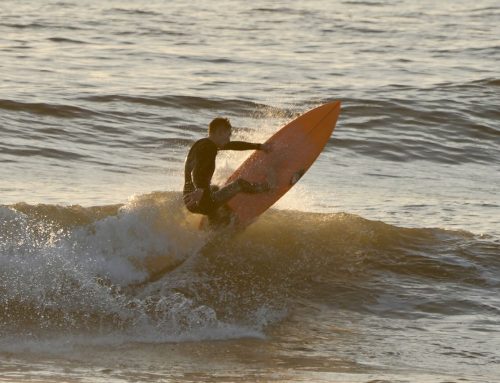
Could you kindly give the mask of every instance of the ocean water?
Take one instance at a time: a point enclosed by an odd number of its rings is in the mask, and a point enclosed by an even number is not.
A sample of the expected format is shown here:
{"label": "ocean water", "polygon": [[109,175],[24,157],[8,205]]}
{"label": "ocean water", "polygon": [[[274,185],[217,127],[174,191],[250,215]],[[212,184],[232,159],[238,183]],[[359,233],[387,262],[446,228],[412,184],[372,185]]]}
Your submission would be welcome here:
{"label": "ocean water", "polygon": [[[0,372],[0,382],[270,382],[500,382],[500,376],[500,22],[500,7],[496,1],[272,1],[72,1],[4,0],[0,2]],[[242,233],[205,233],[194,229],[198,218],[188,213],[182,204],[183,162],[191,143],[205,136],[208,122],[218,115],[230,118],[235,128],[233,139],[262,142],[287,122],[314,106],[341,99],[343,108],[334,134],[313,167],[290,192]],[[214,182],[222,183],[250,152],[220,153]]]}

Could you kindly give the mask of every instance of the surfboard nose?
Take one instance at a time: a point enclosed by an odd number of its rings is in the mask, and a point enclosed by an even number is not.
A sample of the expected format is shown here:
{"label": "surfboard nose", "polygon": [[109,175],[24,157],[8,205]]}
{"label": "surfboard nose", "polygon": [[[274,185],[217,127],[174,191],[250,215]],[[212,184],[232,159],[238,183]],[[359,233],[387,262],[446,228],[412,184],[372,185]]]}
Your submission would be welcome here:
{"label": "surfboard nose", "polygon": [[[333,116],[337,116],[340,112],[341,104],[342,103],[338,100],[322,105],[311,110],[306,113],[300,117],[300,121],[307,122],[306,130],[313,130],[319,125],[323,123],[325,119],[331,118]],[[333,121],[333,126],[336,121],[336,117]],[[299,122],[299,119],[295,120]]]}

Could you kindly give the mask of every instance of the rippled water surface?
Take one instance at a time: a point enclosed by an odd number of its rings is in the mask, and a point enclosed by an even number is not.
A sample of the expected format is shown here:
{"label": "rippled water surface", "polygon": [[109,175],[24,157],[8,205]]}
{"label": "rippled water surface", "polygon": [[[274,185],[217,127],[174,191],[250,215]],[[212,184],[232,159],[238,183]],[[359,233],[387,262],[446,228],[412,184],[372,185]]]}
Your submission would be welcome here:
{"label": "rippled water surface", "polygon": [[[5,0],[0,3],[0,369],[0,381],[153,381],[183,381],[496,382],[499,375],[500,290],[500,75],[500,8],[495,1],[254,1],[65,1]],[[194,229],[195,221],[183,208],[180,197],[184,156],[192,143],[205,135],[208,122],[217,115],[229,117],[236,128],[233,138],[262,143],[282,125],[314,106],[339,99],[343,108],[334,134],[310,171],[278,204],[240,235],[211,237]],[[214,181],[223,182],[249,152],[220,153]]]}

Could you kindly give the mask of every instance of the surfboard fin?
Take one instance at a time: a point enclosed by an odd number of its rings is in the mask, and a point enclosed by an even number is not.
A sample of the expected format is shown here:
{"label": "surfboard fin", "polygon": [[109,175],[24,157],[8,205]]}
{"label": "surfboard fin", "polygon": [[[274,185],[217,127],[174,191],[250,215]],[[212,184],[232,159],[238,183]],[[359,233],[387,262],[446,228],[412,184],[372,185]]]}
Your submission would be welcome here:
{"label": "surfboard fin", "polygon": [[292,185],[292,186],[297,183],[300,179],[305,173],[305,169],[301,169],[293,174],[290,180],[290,185]]}

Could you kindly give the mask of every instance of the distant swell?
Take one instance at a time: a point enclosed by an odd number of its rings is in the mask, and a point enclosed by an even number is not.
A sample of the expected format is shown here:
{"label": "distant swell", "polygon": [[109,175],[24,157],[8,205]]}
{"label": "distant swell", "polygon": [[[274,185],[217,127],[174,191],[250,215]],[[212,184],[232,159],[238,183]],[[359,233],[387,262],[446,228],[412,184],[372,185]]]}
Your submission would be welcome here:
{"label": "distant swell", "polygon": [[[402,86],[395,84],[380,91],[377,97],[363,98],[342,98],[342,110],[336,131],[327,145],[327,150],[347,150],[357,155],[397,162],[404,162],[420,160],[448,164],[461,164],[468,163],[489,164],[495,161],[500,128],[492,122],[500,119],[500,111],[489,104],[475,104],[475,98],[445,99],[450,92],[470,92],[494,99],[499,80],[487,78],[466,83],[438,83],[427,90],[414,89],[415,99],[392,98],[393,90]],[[178,114],[205,111],[215,114],[220,111],[253,119],[254,128],[262,124],[259,120],[276,122],[275,129],[318,104],[296,107],[274,107],[242,99],[207,98],[185,95],[143,95],[109,94],[76,97],[75,102],[82,105],[66,105],[0,100],[0,109],[21,113],[62,118],[88,118],[90,123],[95,129],[113,132],[123,129],[135,130],[138,125],[149,123],[155,129],[165,125],[168,120],[169,136],[163,141],[183,142],[190,143],[191,137],[186,141],[186,124],[179,124]],[[418,100],[419,94],[425,91],[427,100]],[[67,145],[61,135],[60,147]],[[15,155],[12,149],[6,149],[7,153]],[[115,145],[121,146],[123,142],[117,141]],[[151,144],[158,144],[156,138]],[[46,132],[39,128],[38,133]]]}
{"label": "distant swell", "polygon": [[260,105],[250,101],[235,99],[209,99],[200,97],[179,95],[175,96],[161,96],[153,97],[139,96],[117,95],[106,95],[102,96],[93,96],[82,98],[84,100],[101,103],[119,102],[130,103],[134,103],[153,106],[170,107],[174,107],[197,110],[198,109],[223,109],[238,112],[247,112],[253,110]]}
{"label": "distant swell", "polygon": [[105,12],[108,13],[120,13],[134,15],[141,15],[156,16],[160,16],[163,14],[157,12],[141,10],[142,9],[128,9],[118,8],[114,8],[107,11]]}
{"label": "distant swell", "polygon": [[[384,92],[379,99],[343,99],[341,118],[342,130],[338,129],[330,143],[332,148],[342,147],[364,155],[399,162],[418,160],[455,164],[475,162],[491,164],[500,134],[500,128],[489,122],[500,118],[500,111],[479,105],[471,109],[467,100],[454,101],[440,99],[415,102],[411,100],[391,98]],[[484,87],[496,83],[492,80],[485,80],[480,82],[463,85],[442,84],[435,87],[435,91],[446,93],[448,87]]]}
{"label": "distant swell", "polygon": [[92,111],[79,107],[66,105],[62,105],[43,103],[37,103],[21,102],[9,100],[0,100],[0,109],[9,110],[19,112],[25,112],[40,115],[67,118],[73,118],[82,117],[94,114]]}
{"label": "distant swell", "polygon": [[60,43],[64,43],[81,44],[87,44],[86,42],[79,40],[72,39],[59,37],[55,37],[47,39],[53,42]]}

